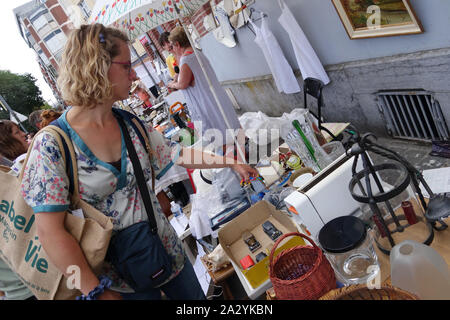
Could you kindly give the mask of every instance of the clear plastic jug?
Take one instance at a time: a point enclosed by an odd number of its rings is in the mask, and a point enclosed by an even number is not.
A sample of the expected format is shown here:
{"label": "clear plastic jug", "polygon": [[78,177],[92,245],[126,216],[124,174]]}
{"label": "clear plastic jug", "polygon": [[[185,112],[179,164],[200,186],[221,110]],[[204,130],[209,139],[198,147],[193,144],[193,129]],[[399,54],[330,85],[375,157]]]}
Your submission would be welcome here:
{"label": "clear plastic jug", "polygon": [[171,211],[175,217],[178,217],[183,215],[183,212],[181,207],[177,202],[173,201],[171,203]]}
{"label": "clear plastic jug", "polygon": [[405,240],[394,247],[391,251],[390,257],[391,273],[391,279],[392,285],[417,295],[420,299],[429,300],[450,300],[450,274],[448,265],[441,255],[434,249],[421,243],[411,240]]}

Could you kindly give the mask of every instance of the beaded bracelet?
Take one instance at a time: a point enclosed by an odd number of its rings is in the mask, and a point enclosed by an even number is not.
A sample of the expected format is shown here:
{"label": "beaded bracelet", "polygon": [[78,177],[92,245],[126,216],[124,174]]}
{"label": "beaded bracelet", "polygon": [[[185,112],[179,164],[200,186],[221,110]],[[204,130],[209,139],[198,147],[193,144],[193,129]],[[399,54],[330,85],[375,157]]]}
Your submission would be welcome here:
{"label": "beaded bracelet", "polygon": [[110,288],[111,284],[112,284],[112,280],[106,276],[100,276],[99,278],[100,282],[98,286],[96,287],[91,291],[89,293],[87,296],[83,294],[80,296],[76,297],[76,300],[97,300],[97,297],[102,294],[105,290],[106,289]]}

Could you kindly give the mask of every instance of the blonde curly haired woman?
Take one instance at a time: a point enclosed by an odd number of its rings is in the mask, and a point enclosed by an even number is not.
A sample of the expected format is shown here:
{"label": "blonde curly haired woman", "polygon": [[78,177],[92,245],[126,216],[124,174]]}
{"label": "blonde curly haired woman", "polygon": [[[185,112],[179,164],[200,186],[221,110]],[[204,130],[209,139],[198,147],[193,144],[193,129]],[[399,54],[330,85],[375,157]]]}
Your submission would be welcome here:
{"label": "blonde curly haired woman", "polygon": [[[136,72],[132,69],[128,37],[116,29],[108,28],[100,24],[80,26],[69,35],[60,66],[58,82],[64,101],[72,107],[57,120],[70,134],[76,153],[81,198],[112,219],[114,228],[112,241],[119,235],[148,220],[145,208],[124,138],[129,134],[139,160],[147,185],[151,185],[152,170],[160,176],[169,167],[174,164],[190,168],[206,168],[231,167],[246,179],[257,173],[255,169],[240,163],[224,164],[225,158],[183,148],[179,145],[169,146],[164,137],[151,127],[146,127],[154,157],[150,159],[134,128],[113,110],[113,102],[127,98]],[[161,299],[161,290],[169,299],[205,299],[204,295],[191,265],[174,230],[162,212],[153,190],[149,191],[157,227],[157,237],[171,261],[170,270],[160,269],[168,278],[159,278],[161,273],[148,274],[143,278],[161,279],[161,284],[138,290],[136,284],[114,266],[106,263],[102,276],[98,277],[90,268],[79,245],[64,227],[65,211],[69,208],[68,178],[65,172],[61,152],[54,138],[45,132],[37,136],[24,176],[22,192],[25,200],[35,212],[39,240],[53,264],[66,274],[68,266],[75,265],[80,268],[82,299]],[[192,159],[202,159],[195,165]]]}

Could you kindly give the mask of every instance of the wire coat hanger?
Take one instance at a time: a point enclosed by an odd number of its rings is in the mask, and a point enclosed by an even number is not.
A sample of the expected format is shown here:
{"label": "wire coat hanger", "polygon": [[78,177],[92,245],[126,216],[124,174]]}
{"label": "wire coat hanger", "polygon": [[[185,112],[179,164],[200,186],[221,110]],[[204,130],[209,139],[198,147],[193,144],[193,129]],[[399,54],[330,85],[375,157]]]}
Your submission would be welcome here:
{"label": "wire coat hanger", "polygon": [[[265,13],[261,11],[257,10],[254,8],[250,8],[250,12],[249,19],[251,19],[253,23],[254,22],[258,21],[266,17],[267,17],[269,16]],[[259,13],[261,16],[261,18],[252,19],[254,18],[252,18],[253,14],[254,13]]]}
{"label": "wire coat hanger", "polygon": [[[256,35],[256,32],[251,28],[249,24],[253,24],[257,21],[261,20],[266,17],[268,17],[268,15],[267,14],[252,7],[253,8],[249,8],[250,10],[249,19],[247,23],[246,24],[247,28],[255,35]],[[252,17],[254,13],[258,13],[262,16],[259,18],[252,18]]]}

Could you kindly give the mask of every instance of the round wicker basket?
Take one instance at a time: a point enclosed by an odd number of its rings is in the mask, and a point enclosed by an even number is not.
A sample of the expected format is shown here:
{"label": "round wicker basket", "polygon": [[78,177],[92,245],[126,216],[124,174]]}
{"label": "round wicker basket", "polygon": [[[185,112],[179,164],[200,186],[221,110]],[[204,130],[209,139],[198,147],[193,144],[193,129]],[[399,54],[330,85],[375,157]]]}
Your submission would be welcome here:
{"label": "round wicker basket", "polygon": [[389,285],[385,285],[378,289],[370,289],[365,285],[353,285],[341,288],[332,290],[320,298],[320,300],[420,300],[417,296],[413,294],[403,290]]}
{"label": "round wicker basket", "polygon": [[[277,299],[282,300],[316,300],[330,290],[336,287],[336,283],[335,274],[330,264],[319,247],[308,237],[303,234],[294,232],[285,234],[278,239],[271,251],[269,258],[269,276],[273,286]],[[274,259],[275,250],[281,241],[288,236],[299,236],[309,241],[312,245],[295,246],[289,249],[281,251]]]}

